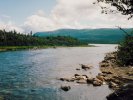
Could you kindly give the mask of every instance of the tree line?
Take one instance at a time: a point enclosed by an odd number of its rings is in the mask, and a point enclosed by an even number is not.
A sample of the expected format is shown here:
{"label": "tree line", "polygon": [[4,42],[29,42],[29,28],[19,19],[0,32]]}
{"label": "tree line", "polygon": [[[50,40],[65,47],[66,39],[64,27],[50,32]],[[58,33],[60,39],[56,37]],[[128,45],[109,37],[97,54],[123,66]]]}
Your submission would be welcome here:
{"label": "tree line", "polygon": [[74,46],[83,45],[87,45],[87,43],[85,42],[79,41],[78,39],[68,36],[62,36],[50,37],[52,36],[44,37],[38,37],[31,34],[23,34],[19,33],[14,30],[15,31],[10,31],[8,32],[4,30],[0,30],[0,46],[46,46],[44,45],[49,46]]}

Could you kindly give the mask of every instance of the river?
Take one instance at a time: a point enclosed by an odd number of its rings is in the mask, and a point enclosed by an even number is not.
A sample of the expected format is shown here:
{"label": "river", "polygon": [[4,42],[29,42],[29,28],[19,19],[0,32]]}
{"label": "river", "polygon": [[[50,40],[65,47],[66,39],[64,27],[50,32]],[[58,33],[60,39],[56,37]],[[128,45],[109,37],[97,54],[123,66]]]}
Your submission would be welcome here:
{"label": "river", "polygon": [[[63,77],[70,77],[77,73],[78,74],[86,74],[86,75],[94,77],[95,76],[100,72],[99,67],[99,62],[103,60],[106,52],[107,53],[115,50],[115,45],[96,44],[97,47],[69,47],[55,48],[57,49],[52,48],[36,50],[13,51],[4,52],[0,52],[0,96],[1,98],[5,98],[5,100],[106,100],[106,96],[111,92],[107,85],[105,85],[98,87],[94,87],[91,85],[83,84],[79,84],[71,82],[64,82],[57,80],[58,78]],[[84,70],[77,71],[76,68],[80,68],[80,64],[88,64],[93,65],[92,69],[88,71],[84,71]],[[62,85],[69,85],[71,86],[71,90],[67,92],[65,92],[59,88]]]}

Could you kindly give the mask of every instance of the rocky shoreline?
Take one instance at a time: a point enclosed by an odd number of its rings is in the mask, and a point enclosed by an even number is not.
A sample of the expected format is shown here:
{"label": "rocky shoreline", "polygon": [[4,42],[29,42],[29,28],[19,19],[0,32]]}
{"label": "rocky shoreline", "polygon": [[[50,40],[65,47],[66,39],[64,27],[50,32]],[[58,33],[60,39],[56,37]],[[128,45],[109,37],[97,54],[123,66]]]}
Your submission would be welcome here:
{"label": "rocky shoreline", "polygon": [[117,60],[116,56],[116,52],[112,52],[114,53],[110,53],[106,54],[106,55],[104,59],[100,64],[100,68],[101,72],[105,75],[104,78],[106,82],[109,86],[111,88],[115,90],[119,89],[120,87],[126,84],[133,83],[133,66],[126,66],[128,67],[118,66],[116,63],[116,58]]}
{"label": "rocky shoreline", "polygon": [[[132,66],[126,67],[121,67],[117,65],[115,61],[116,61],[116,57],[115,55],[116,53],[115,52],[111,53],[106,54],[106,55],[103,61],[101,62],[100,63],[100,67],[101,73],[97,73],[99,74],[95,77],[91,77],[91,76],[75,74],[73,76],[69,78],[65,78],[63,77],[58,80],[70,82],[75,82],[81,84],[92,84],[94,86],[100,86],[106,84],[110,87],[108,88],[114,89],[112,90],[116,90],[118,89],[125,84],[129,83],[133,83],[133,68]],[[76,70],[83,70],[87,71],[93,68],[93,66],[89,65],[80,64],[81,68],[77,68]]]}
{"label": "rocky shoreline", "polygon": [[104,59],[100,64],[100,69],[103,74],[105,74],[104,78],[109,87],[110,88],[114,90],[114,92],[107,96],[107,100],[132,100],[133,96],[133,66],[121,66],[117,65],[116,60],[117,62],[117,58],[116,53],[118,52],[114,52],[110,53],[106,54],[106,55]]}
{"label": "rocky shoreline", "polygon": [[[124,98],[130,98],[126,100],[130,100],[131,97],[133,97],[133,71],[133,66],[122,67],[117,65],[116,62],[116,52],[111,52],[113,53],[107,53],[103,61],[99,63],[100,67],[101,73],[97,73],[99,74],[95,77],[92,77],[85,75],[74,74],[71,78],[59,78],[59,80],[64,81],[71,82],[75,82],[79,84],[92,84],[93,86],[97,86],[108,85],[110,89],[114,90],[114,93],[113,93],[108,96],[107,97],[108,100],[125,100]],[[83,70],[87,71],[94,67],[90,65],[88,65],[80,64],[81,68],[76,68],[76,70]],[[72,88],[69,86],[61,86],[61,89],[65,91],[68,91]],[[124,93],[127,95],[124,95],[122,94],[120,93]],[[129,91],[132,93],[127,94]],[[117,95],[118,92],[120,95]],[[131,89],[128,88],[131,87],[132,87]],[[120,96],[120,99],[118,99],[119,97]],[[122,95],[123,99],[121,96]]]}

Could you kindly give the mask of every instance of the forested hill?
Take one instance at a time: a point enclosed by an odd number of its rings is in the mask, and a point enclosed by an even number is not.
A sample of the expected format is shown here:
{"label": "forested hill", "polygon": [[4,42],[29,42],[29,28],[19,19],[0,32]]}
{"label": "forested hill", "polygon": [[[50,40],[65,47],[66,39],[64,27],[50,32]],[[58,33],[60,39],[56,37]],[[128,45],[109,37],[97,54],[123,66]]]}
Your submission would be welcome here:
{"label": "forested hill", "polygon": [[27,34],[29,35],[17,33],[18,32],[14,31],[7,32],[4,30],[0,30],[0,46],[77,46],[82,45],[86,45],[89,43],[82,42],[75,38],[68,36],[62,36],[52,37],[48,36],[46,37],[42,37],[32,36],[32,34]]}
{"label": "forested hill", "polygon": [[[100,28],[102,29],[62,29],[54,31],[42,32],[38,32],[33,35],[41,37],[52,36],[71,36],[75,38],[78,38],[80,40],[87,41],[89,43],[118,43],[124,38],[125,34],[124,32],[119,29],[115,28],[115,29],[106,28],[108,29],[104,28]],[[125,31],[130,32],[133,30],[130,28],[127,29],[124,29]]]}

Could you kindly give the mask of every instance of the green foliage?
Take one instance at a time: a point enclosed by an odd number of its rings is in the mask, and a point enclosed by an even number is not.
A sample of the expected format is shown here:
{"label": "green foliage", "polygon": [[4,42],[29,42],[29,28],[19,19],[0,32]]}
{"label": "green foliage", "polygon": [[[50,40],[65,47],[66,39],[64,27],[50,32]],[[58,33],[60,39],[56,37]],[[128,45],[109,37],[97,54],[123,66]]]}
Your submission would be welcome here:
{"label": "green foliage", "polygon": [[44,37],[40,37],[34,36],[33,37],[32,32],[30,34],[26,35],[27,34],[22,34],[18,33],[15,31],[6,32],[5,30],[0,30],[0,46],[45,46],[43,45],[48,46],[74,46],[83,45],[87,45],[87,43],[83,42],[80,41],[76,39],[69,36],[62,36],[50,37],[52,36]]}
{"label": "green foliage", "polygon": [[123,42],[119,45],[117,54],[118,64],[125,66],[133,65],[133,32],[130,33],[132,34],[127,34]]}

